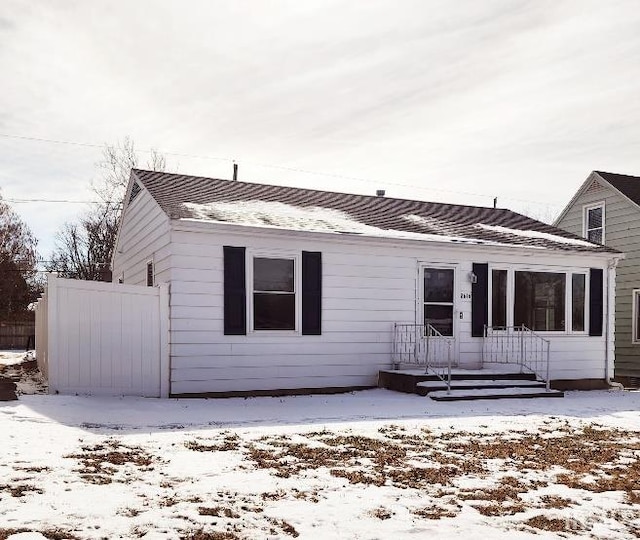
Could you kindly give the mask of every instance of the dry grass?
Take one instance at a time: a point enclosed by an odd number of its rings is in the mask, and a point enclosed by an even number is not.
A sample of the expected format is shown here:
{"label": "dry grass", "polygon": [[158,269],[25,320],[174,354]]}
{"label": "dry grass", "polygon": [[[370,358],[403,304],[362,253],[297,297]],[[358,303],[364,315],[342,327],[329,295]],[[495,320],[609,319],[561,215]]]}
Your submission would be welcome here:
{"label": "dry grass", "polygon": [[199,529],[194,531],[190,531],[180,536],[180,540],[238,540],[241,538],[236,534],[231,532],[225,531],[212,531],[210,532],[203,529]]}
{"label": "dry grass", "polygon": [[558,496],[545,495],[545,496],[540,497],[540,500],[543,504],[545,509],[562,509],[570,507],[577,504],[576,502],[570,499]]}
{"label": "dry grass", "polygon": [[38,532],[44,536],[48,540],[81,540],[79,537],[69,531],[59,528],[54,528],[37,531],[32,530],[34,529],[18,528],[0,528],[0,540],[5,540],[14,534],[29,532]]}
{"label": "dry grass", "polygon": [[208,516],[219,517],[223,517],[235,519],[240,518],[240,515],[231,508],[219,506],[213,507],[199,507],[198,510],[199,515]]}
{"label": "dry grass", "polygon": [[[113,481],[130,482],[133,478],[131,469],[141,472],[153,470],[153,464],[156,459],[140,447],[127,446],[114,439],[110,439],[104,443],[91,446],[81,446],[81,453],[71,454],[63,457],[78,460],[80,467],[76,470],[85,481],[96,484],[107,484]],[[115,475],[120,472],[120,476]]]}
{"label": "dry grass", "polygon": [[32,493],[43,494],[44,492],[42,489],[32,485],[24,484],[6,484],[4,485],[0,485],[0,492],[4,492],[8,493],[13,497],[23,497],[27,495],[25,494]]}
{"label": "dry grass", "polygon": [[552,518],[542,515],[537,515],[525,521],[525,524],[536,529],[552,532],[578,532],[584,530],[584,527],[572,520],[557,518]]}
{"label": "dry grass", "polygon": [[444,518],[451,518],[456,517],[459,512],[459,508],[453,509],[440,506],[434,506],[415,510],[411,513],[421,518],[433,520],[438,520]]}

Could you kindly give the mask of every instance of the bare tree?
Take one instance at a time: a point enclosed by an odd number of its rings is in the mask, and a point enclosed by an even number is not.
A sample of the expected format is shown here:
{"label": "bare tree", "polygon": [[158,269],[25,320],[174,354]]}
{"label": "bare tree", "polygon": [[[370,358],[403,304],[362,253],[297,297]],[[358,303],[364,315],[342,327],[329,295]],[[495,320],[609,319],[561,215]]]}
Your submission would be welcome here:
{"label": "bare tree", "polygon": [[[114,145],[105,145],[101,161],[96,164],[101,173],[99,180],[92,182],[92,188],[98,200],[77,223],[66,223],[57,235],[56,248],[47,267],[50,271],[56,271],[63,277],[90,280],[100,280],[109,279],[109,266],[115,246],[119,218],[123,205],[123,199],[132,169],[138,166],[139,161],[134,142],[126,136],[122,141]],[[151,150],[149,159],[146,163],[146,167],[155,171],[166,170],[166,158],[156,150]]]}
{"label": "bare tree", "polygon": [[37,241],[28,227],[5,201],[0,194],[0,318],[22,318],[27,312],[27,307],[37,297],[36,268],[36,249]]}

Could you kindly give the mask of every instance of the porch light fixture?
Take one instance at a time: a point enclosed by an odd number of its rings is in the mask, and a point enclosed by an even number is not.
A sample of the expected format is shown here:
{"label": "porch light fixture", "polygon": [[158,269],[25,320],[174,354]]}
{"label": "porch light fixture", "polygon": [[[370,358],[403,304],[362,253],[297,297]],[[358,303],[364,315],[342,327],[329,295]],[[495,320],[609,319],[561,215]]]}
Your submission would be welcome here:
{"label": "porch light fixture", "polygon": [[468,279],[471,284],[476,284],[477,282],[477,275],[473,272],[469,272],[468,275]]}

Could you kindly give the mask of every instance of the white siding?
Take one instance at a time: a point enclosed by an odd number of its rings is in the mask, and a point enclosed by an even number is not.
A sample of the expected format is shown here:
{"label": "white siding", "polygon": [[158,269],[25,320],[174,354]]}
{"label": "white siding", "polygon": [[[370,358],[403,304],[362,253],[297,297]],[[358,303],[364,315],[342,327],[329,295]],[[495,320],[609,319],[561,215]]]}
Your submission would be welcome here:
{"label": "white siding", "polygon": [[621,260],[617,269],[615,313],[615,373],[619,376],[640,376],[640,344],[632,344],[632,290],[640,287],[640,209],[612,188],[598,180],[596,175],[591,175],[598,185],[592,186],[576,199],[557,225],[561,228],[578,235],[583,236],[583,207],[601,201],[605,202],[605,244],[624,253],[626,258]]}
{"label": "white siding", "polygon": [[113,281],[117,282],[120,276],[124,273],[124,284],[146,285],[146,270],[148,261],[153,260],[155,275],[155,283],[170,282],[170,251],[169,247],[170,235],[169,219],[146,190],[142,188],[136,198],[126,207],[121,226],[113,262]]}
{"label": "white siding", "polygon": [[[461,294],[472,292],[468,276],[473,262],[494,264],[501,267],[519,265],[533,269],[552,268],[556,271],[594,267],[606,268],[606,260],[601,256],[586,254],[546,253],[535,250],[442,245],[426,247],[420,244],[318,235],[284,234],[271,231],[240,233],[201,227],[191,230],[177,221],[172,232],[171,277],[171,390],[173,394],[262,390],[362,386],[376,385],[378,370],[390,367],[393,322],[415,322],[419,308],[417,300],[419,264],[455,264],[457,279],[455,322],[461,366],[478,367],[480,360],[481,338],[471,338],[471,299],[461,299]],[[257,332],[242,336],[223,336],[223,245],[245,247],[249,250],[322,251],[323,279],[322,306],[322,336],[264,334]],[[604,378],[605,338],[563,334],[552,336],[552,379]]]}

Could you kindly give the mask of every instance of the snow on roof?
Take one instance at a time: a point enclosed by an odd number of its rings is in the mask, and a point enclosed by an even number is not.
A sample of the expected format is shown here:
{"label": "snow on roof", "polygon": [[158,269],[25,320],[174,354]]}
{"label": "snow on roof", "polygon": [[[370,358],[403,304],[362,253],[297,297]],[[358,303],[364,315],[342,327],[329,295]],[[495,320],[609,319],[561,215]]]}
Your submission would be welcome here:
{"label": "snow on roof", "polygon": [[134,169],[132,175],[143,185],[170,219],[174,220],[207,222],[280,229],[338,234],[348,234],[395,239],[410,239],[446,243],[475,244],[573,251],[616,252],[606,247],[586,242],[565,231],[506,209],[471,206],[352,194],[243,182]]}
{"label": "snow on roof", "polygon": [[490,231],[518,236],[527,238],[540,239],[560,243],[585,247],[597,247],[597,244],[592,243],[585,240],[575,239],[538,231],[530,230],[521,230],[498,226],[482,224],[478,224],[477,227]]}
{"label": "snow on roof", "polygon": [[[191,217],[182,220],[206,221],[258,227],[269,227],[301,231],[348,234],[428,241],[499,245],[499,243],[484,240],[439,234],[420,233],[375,227],[361,223],[342,211],[318,207],[298,207],[278,202],[260,201],[238,201],[234,202],[215,202],[206,204],[184,203],[184,207],[189,211]],[[408,215],[406,220],[415,222],[422,219],[418,216]]]}

